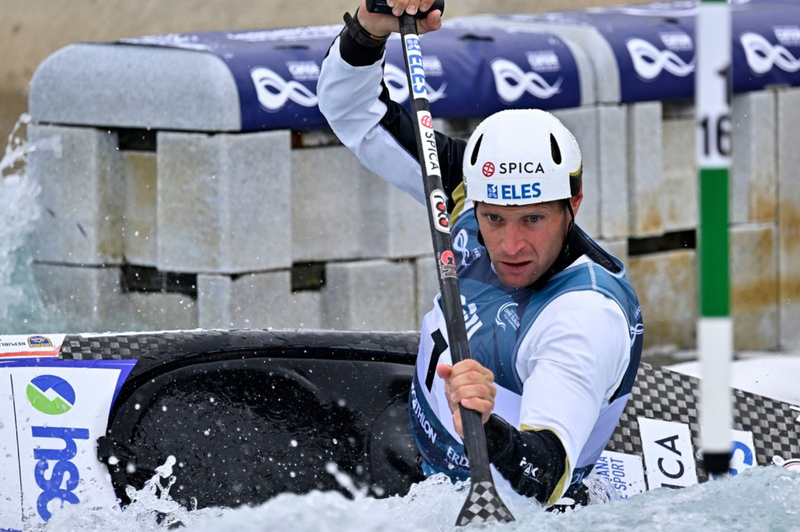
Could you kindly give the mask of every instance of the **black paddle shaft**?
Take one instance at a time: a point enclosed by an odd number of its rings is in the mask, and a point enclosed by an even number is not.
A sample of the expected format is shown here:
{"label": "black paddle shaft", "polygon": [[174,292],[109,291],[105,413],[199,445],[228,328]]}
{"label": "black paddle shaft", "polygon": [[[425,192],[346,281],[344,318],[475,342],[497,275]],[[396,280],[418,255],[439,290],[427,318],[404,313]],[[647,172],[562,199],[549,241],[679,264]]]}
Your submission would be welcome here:
{"label": "black paddle shaft", "polygon": [[[447,326],[451,355],[454,363],[469,359],[470,355],[450,232],[450,226],[446,208],[446,196],[443,191],[439,160],[428,97],[419,38],[414,17],[404,14],[400,19],[400,25],[417,147],[423,179],[434,249],[437,260],[441,298]],[[498,495],[493,482],[483,426],[480,414],[476,411],[460,406],[465,445],[469,459],[472,480],[470,493],[457,519],[457,525],[465,525],[471,522],[514,521],[513,517]]]}

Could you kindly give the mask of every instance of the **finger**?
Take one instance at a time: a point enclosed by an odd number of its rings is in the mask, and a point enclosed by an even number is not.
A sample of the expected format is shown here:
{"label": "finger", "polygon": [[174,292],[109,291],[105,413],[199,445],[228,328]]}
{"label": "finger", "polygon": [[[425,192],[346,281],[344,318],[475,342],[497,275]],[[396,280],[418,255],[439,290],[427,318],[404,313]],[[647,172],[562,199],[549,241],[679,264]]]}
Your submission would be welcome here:
{"label": "finger", "polygon": [[475,411],[479,413],[484,421],[485,422],[494,410],[495,406],[495,402],[492,398],[476,397],[469,397],[461,400],[455,407],[451,407],[451,412],[454,413],[461,406],[467,409]]}
{"label": "finger", "polygon": [[442,25],[442,14],[440,10],[435,10],[428,13],[425,19],[419,19],[417,25],[418,29],[418,33],[423,34],[441,29]]}
{"label": "finger", "polygon": [[449,379],[452,373],[452,366],[441,363],[443,364],[438,364],[436,370],[439,377],[445,380]]}
{"label": "finger", "polygon": [[466,399],[473,398],[483,399],[489,401],[494,401],[495,393],[492,385],[483,383],[473,383],[464,386],[456,387],[451,386],[451,390],[449,400],[456,402],[461,402]]}
{"label": "finger", "polygon": [[486,416],[490,415],[493,410],[494,406],[494,402],[479,398],[466,398],[461,401],[461,405],[468,409],[473,410],[480,413],[482,417]]}
{"label": "finger", "polygon": [[398,17],[402,15],[407,9],[409,4],[409,0],[395,0],[392,9],[393,14]]}
{"label": "finger", "polygon": [[489,392],[495,387],[491,376],[480,372],[472,371],[456,375],[451,375],[449,379],[451,389],[455,391],[463,387],[469,387],[479,385],[485,387],[486,391]]}
{"label": "finger", "polygon": [[466,359],[454,365],[453,370],[454,375],[457,375],[469,372],[477,372],[486,375],[493,379],[493,373],[474,359]]}

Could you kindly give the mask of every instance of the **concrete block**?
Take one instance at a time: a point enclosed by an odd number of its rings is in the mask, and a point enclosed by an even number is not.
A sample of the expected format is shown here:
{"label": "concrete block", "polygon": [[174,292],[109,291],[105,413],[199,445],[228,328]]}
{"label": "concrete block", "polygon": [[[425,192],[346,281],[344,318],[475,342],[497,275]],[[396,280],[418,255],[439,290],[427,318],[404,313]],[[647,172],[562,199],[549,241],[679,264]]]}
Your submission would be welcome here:
{"label": "concrete block", "polygon": [[183,294],[165,293],[137,293],[124,294],[125,313],[127,323],[123,330],[136,331],[188,330],[198,328],[198,321],[197,302],[191,297]]}
{"label": "concrete block", "polygon": [[302,292],[292,295],[291,286],[291,273],[287,270],[245,275],[233,278],[225,275],[198,274],[198,304],[199,326],[205,328],[319,328],[319,306],[320,297],[319,292]]}
{"label": "concrete block", "polygon": [[435,298],[439,292],[439,284],[437,260],[432,256],[419,258],[414,262],[416,283],[416,319],[415,328],[420,329],[423,316],[433,309],[434,302]]}
{"label": "concrete block", "polygon": [[737,350],[774,350],[778,348],[778,278],[777,255],[777,228],[775,224],[765,224],[742,224],[731,227],[730,234],[730,255],[731,311],[734,321],[734,345]]}
{"label": "concrete block", "polygon": [[635,237],[658,236],[664,233],[665,208],[662,171],[663,167],[661,117],[661,102],[642,102],[630,104],[628,108],[628,176],[630,216],[630,234]]}
{"label": "concrete block", "polygon": [[793,349],[800,346],[800,260],[800,180],[797,175],[800,164],[800,150],[797,145],[797,140],[800,136],[800,89],[780,90],[777,95],[778,161],[778,229],[780,345],[782,349]]}
{"label": "concrete block", "polygon": [[629,222],[630,216],[629,195],[627,179],[628,172],[627,149],[627,107],[618,105],[598,105],[598,135],[600,146],[598,151],[599,171],[599,217],[600,231],[594,236],[606,239],[627,238],[629,234]]}
{"label": "concrete block", "polygon": [[389,185],[363,167],[355,156],[343,146],[298,150],[292,150],[292,257],[294,262],[324,262],[330,260],[345,260],[380,257],[386,248],[387,225],[384,213],[386,206],[383,200],[386,196]]}
{"label": "concrete block", "polygon": [[34,264],[32,268],[43,304],[53,312],[60,327],[71,332],[100,332],[119,330],[116,323],[109,323],[120,315],[124,307],[122,292],[120,271],[116,268],[95,268],[59,265]]}
{"label": "concrete block", "polygon": [[157,235],[157,175],[156,154],[147,152],[123,152],[123,161],[125,188],[125,197],[124,214],[121,228],[125,260],[130,264],[153,267],[157,265],[158,240]]}
{"label": "concrete block", "polygon": [[731,204],[730,219],[732,223],[759,222],[772,222],[776,221],[777,201],[777,175],[776,100],[775,93],[771,91],[761,91],[735,95],[732,102],[732,159],[730,171]]}
{"label": "concrete block", "polygon": [[434,253],[428,212],[427,207],[419,203],[408,194],[393,186],[389,186],[386,205],[386,214],[388,226],[388,233],[386,257],[392,259],[412,258],[430,256]]}
{"label": "concrete block", "polygon": [[197,324],[197,315],[194,301],[190,297],[178,294],[150,294],[125,292],[122,287],[120,269],[115,267],[105,268],[58,265],[33,264],[33,272],[43,303],[53,315],[54,320],[60,330],[71,332],[92,332],[162,330],[195,328]]}
{"label": "concrete block", "polygon": [[433,252],[425,207],[403,192],[390,185],[362,166],[356,157],[344,146],[292,150],[293,191],[292,212],[293,237],[292,252],[294,262],[362,259],[383,257],[396,258],[413,257]]}
{"label": "concrete block", "polygon": [[663,208],[663,226],[665,232],[694,229],[698,222],[698,167],[696,157],[696,134],[694,117],[665,119],[662,123],[663,169],[662,182]]}
{"label": "concrete block", "polygon": [[697,296],[696,265],[696,254],[694,250],[680,250],[632,257],[629,259],[628,276],[639,297],[644,319],[644,348],[675,346],[682,349],[696,347]]}
{"label": "concrete block", "polygon": [[117,127],[199,131],[238,131],[242,127],[238,91],[231,71],[220,58],[212,54],[174,48],[92,43],[70,45],[49,56],[34,72],[29,93],[29,107],[34,120],[41,122]]}
{"label": "concrete block", "polygon": [[598,107],[593,106],[573,109],[559,110],[553,112],[574,135],[580,147],[583,163],[583,187],[584,197],[576,218],[577,224],[590,235],[597,235],[600,231],[600,202],[601,198],[600,165],[600,149],[601,145],[598,115]]}
{"label": "concrete block", "polygon": [[35,261],[77,265],[121,264],[123,245],[120,237],[124,190],[124,175],[121,156],[117,149],[117,137],[115,133],[88,128],[32,125],[28,129],[29,143],[44,145],[46,149],[36,150],[29,154],[28,169],[30,175],[41,188],[40,203],[42,207],[42,216],[31,238],[31,255]]}
{"label": "concrete block", "polygon": [[291,265],[291,179],[290,134],[287,130],[237,135],[221,134],[212,136],[200,134],[159,132],[157,139],[158,191],[158,270],[177,272],[228,273],[232,274],[286,268]]}
{"label": "concrete block", "polygon": [[414,330],[416,326],[416,315],[417,306],[415,302],[414,266],[411,261],[401,261],[372,260],[356,262],[328,264],[326,270],[326,284],[322,292],[322,326],[326,328],[360,330]]}

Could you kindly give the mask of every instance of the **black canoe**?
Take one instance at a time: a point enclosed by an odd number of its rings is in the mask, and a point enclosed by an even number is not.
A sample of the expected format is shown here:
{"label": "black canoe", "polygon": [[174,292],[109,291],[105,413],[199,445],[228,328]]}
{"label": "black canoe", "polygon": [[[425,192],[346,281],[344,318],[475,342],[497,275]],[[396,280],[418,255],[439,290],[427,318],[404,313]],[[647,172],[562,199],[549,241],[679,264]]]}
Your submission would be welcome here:
{"label": "black canoe", "polygon": [[[108,465],[118,497],[126,503],[125,486],[140,488],[171,455],[178,460],[170,496],[189,507],[194,499],[198,507],[258,504],[283,492],[306,493],[314,489],[346,491],[325,468],[332,461],[361,488],[378,497],[407,493],[412,483],[422,479],[418,452],[410,434],[407,401],[420,334],[409,332],[349,332],[302,330],[201,330],[104,336],[67,335],[58,354],[61,360],[137,359],[112,408],[106,436],[97,441],[98,458]],[[701,461],[696,461],[701,444],[698,419],[698,379],[642,363],[632,395],[606,450],[650,460],[654,469],[663,467],[668,478],[679,467],[688,483],[708,480]],[[734,442],[733,460],[743,466],[768,465],[776,456],[785,459],[800,458],[800,420],[793,405],[734,389],[734,426],[744,438]],[[682,428],[674,436],[652,440],[645,439],[645,418],[669,427]],[[679,432],[684,431],[688,451],[678,457]],[[653,453],[664,452],[667,463]],[[647,484],[654,486],[649,471]]]}

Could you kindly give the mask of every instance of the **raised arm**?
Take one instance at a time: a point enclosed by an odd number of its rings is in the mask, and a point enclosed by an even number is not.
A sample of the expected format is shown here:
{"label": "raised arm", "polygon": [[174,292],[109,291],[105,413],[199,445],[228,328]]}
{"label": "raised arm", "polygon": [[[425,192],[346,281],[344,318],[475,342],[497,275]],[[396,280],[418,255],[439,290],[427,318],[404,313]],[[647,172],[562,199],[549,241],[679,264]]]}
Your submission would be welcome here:
{"label": "raised arm", "polygon": [[[368,14],[363,0],[354,20],[363,22],[364,26],[354,28],[352,21],[335,40],[323,62],[318,88],[319,107],[335,134],[359,159],[364,166],[424,204],[423,186],[417,155],[413,124],[407,111],[400,105],[390,99],[388,90],[383,81],[383,61],[386,43],[384,37],[397,26],[397,17]],[[442,171],[442,178],[448,195],[461,181],[461,164],[465,143],[438,133],[436,139]],[[431,12],[426,20],[419,23],[429,31],[439,27],[430,21],[436,14]],[[416,0],[397,0],[397,4],[411,5],[414,1],[418,8],[422,2]]]}

